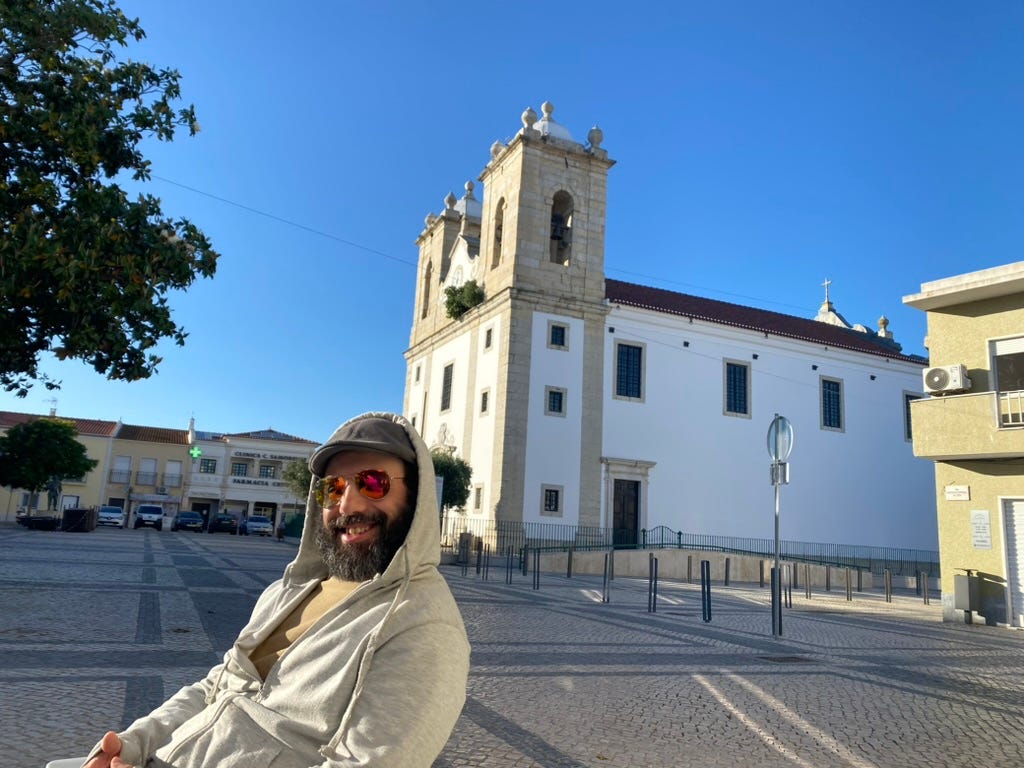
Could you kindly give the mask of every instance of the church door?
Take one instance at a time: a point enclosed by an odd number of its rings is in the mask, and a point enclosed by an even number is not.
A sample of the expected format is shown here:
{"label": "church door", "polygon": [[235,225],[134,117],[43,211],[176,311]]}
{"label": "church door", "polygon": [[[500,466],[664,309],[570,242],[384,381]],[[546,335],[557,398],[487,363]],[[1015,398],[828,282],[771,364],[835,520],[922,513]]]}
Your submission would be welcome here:
{"label": "church door", "polygon": [[613,497],[613,543],[616,548],[636,548],[638,543],[639,514],[640,504],[640,481],[615,479]]}

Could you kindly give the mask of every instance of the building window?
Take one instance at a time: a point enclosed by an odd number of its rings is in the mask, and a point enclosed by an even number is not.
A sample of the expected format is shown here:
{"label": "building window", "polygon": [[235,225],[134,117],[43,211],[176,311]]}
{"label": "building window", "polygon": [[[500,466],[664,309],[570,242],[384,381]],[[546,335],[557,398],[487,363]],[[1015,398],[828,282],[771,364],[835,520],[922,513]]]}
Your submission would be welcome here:
{"label": "building window", "polygon": [[416,364],[414,371],[414,382],[419,384],[421,375],[421,366]]}
{"label": "building window", "polygon": [[248,474],[248,465],[243,462],[232,462],[231,475],[237,477],[246,477]]}
{"label": "building window", "polygon": [[545,387],[545,415],[565,416],[566,406],[566,396],[567,392],[564,388],[549,387]]}
{"label": "building window", "polygon": [[199,464],[199,472],[202,474],[216,474],[217,462],[215,459],[201,458]]}
{"label": "building window", "polygon": [[644,346],[640,345],[618,342],[616,346],[615,358],[616,364],[614,385],[616,398],[643,401],[644,397]]}
{"label": "building window", "polygon": [[903,408],[905,435],[905,440],[911,442],[913,437],[911,415],[911,403],[915,400],[923,398],[921,394],[904,392],[903,397]]}
{"label": "building window", "polygon": [[489,390],[484,389],[481,393],[480,400],[480,414],[487,414],[489,410]]}
{"label": "building window", "polygon": [[541,515],[549,517],[562,517],[563,486],[543,485],[541,496]]}
{"label": "building window", "polygon": [[549,322],[548,329],[548,347],[553,349],[568,350],[568,326],[562,323]]}
{"label": "building window", "polygon": [[821,401],[821,428],[827,430],[844,431],[842,384],[841,380],[822,377],[820,381]]}
{"label": "building window", "polygon": [[427,316],[431,299],[431,284],[433,277],[433,269],[432,262],[428,262],[424,275],[422,287],[421,312],[421,319],[425,319]]}
{"label": "building window", "polygon": [[750,364],[733,361],[725,361],[724,404],[724,414],[729,415],[750,417],[750,412]]}
{"label": "building window", "polygon": [[482,507],[482,485],[478,485],[474,487],[473,508],[476,511],[480,511]]}
{"label": "building window", "polygon": [[995,385],[993,389],[1000,392],[1015,392],[1024,390],[1024,337],[1011,339],[999,340],[992,342],[993,354],[993,362],[992,367],[995,372]]}
{"label": "building window", "polygon": [[157,459],[153,458],[141,458],[139,465],[139,470],[136,474],[136,484],[141,485],[156,485],[157,481]]}
{"label": "building window", "polygon": [[500,198],[495,209],[494,224],[494,233],[492,251],[491,269],[498,267],[501,261],[502,250],[503,228],[504,213],[506,207],[505,198]]}
{"label": "building window", "polygon": [[272,465],[260,465],[258,472],[258,476],[261,478],[265,478],[272,479],[276,477],[276,467]]}
{"label": "building window", "polygon": [[484,334],[484,348],[489,350],[492,346],[493,342],[493,328],[486,328]]}
{"label": "building window", "polygon": [[444,367],[440,409],[442,412],[451,409],[451,399],[453,375],[453,363],[450,363]]}

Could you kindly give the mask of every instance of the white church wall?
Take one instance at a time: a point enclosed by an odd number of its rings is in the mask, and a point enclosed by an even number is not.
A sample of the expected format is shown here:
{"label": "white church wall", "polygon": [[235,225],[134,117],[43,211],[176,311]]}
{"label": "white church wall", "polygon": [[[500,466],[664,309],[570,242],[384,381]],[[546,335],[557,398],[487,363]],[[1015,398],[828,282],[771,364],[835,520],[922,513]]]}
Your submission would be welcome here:
{"label": "white church wall", "polygon": [[[532,317],[531,340],[531,356],[524,496],[524,522],[576,525],[579,519],[580,439],[582,419],[583,322],[576,319],[535,311]],[[542,490],[546,487],[554,487],[561,490],[561,515],[543,514]],[[546,413],[548,387],[564,390],[565,413],[561,415]],[[567,347],[563,349],[549,347],[550,322],[566,326]]]}
{"label": "white church wall", "polygon": [[[495,457],[496,436],[495,425],[498,400],[503,394],[500,390],[499,379],[499,363],[501,356],[502,319],[499,315],[482,323],[476,336],[476,363],[470,399],[473,412],[471,421],[473,433],[470,443],[469,455],[465,457],[472,469],[470,501],[466,511],[471,516],[493,518],[493,505],[497,501],[493,496],[493,473]],[[481,411],[481,398],[484,391],[488,392],[488,405],[486,413]],[[475,493],[480,488],[480,508],[475,508]],[[490,345],[486,345],[489,331]]]}
{"label": "white church wall", "polygon": [[[606,335],[605,401],[603,454],[608,457],[656,462],[649,474],[646,528],[662,525],[686,532],[771,538],[774,532],[774,501],[765,436],[776,411],[791,420],[796,434],[791,462],[792,483],[781,488],[781,537],[801,541],[937,548],[932,467],[914,456],[903,430],[903,394],[920,390],[920,366],[743,330],[619,306],[610,314],[607,325],[616,331]],[[643,403],[615,399],[615,341],[644,345],[646,382]],[[724,415],[724,359],[749,364],[750,418]],[[820,421],[820,376],[843,381],[843,431],[823,430]],[[602,519],[610,519],[607,498]]]}

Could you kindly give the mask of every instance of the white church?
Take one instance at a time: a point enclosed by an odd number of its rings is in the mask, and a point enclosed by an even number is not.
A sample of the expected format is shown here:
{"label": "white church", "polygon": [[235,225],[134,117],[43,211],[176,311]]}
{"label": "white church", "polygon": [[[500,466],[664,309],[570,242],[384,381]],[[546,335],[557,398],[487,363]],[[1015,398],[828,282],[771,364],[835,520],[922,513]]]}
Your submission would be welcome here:
{"label": "white church", "polygon": [[[430,214],[418,239],[419,264],[403,411],[433,448],[445,448],[468,461],[474,472],[466,520],[593,526],[631,532],[665,527],[690,534],[767,538],[774,536],[774,497],[765,435],[775,414],[787,416],[795,432],[788,485],[781,487],[781,537],[793,541],[938,549],[933,464],[913,457],[909,402],[922,396],[923,358],[902,353],[882,317],[876,330],[846,323],[828,296],[813,320],[605,278],[606,177],[613,164],[595,127],[581,144],[552,117],[553,107],[545,102],[540,117],[531,108],[522,113],[522,127],[509,143],[495,142],[480,177],[483,194],[470,182],[460,200],[450,193],[440,214]],[[470,281],[483,288],[483,299],[454,320],[446,310],[446,290]]]}

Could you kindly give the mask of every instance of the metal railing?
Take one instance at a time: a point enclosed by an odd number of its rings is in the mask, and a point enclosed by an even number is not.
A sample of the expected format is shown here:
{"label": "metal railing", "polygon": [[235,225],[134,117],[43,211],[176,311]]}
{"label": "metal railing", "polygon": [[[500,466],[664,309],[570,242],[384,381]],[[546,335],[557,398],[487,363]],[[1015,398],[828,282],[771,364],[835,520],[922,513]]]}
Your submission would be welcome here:
{"label": "metal railing", "polygon": [[1024,426],[1024,391],[1007,391],[998,393],[999,403],[1000,427],[1017,427]]}
{"label": "metal railing", "polygon": [[[680,549],[721,552],[767,558],[774,556],[774,539],[720,536],[679,532],[664,526],[638,530],[528,522],[476,520],[458,515],[444,515],[441,521],[442,552],[456,553],[471,540],[473,548],[486,545],[492,553],[506,553],[511,549],[517,555],[526,549],[553,551],[577,551],[623,549]],[[786,561],[862,569],[879,575],[887,570],[896,575],[912,575],[924,571],[933,576],[940,576],[939,552],[931,550],[780,540],[780,554]]]}

